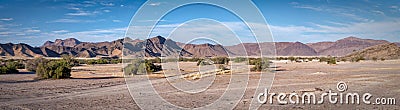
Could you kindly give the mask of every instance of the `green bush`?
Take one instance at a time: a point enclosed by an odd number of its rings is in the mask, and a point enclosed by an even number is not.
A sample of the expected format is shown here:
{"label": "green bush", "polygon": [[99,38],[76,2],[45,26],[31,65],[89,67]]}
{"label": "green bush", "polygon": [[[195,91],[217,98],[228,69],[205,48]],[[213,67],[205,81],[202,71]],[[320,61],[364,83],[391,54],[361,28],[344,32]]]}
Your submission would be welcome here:
{"label": "green bush", "polygon": [[16,73],[20,72],[17,70],[17,68],[19,64],[20,63],[14,62],[5,62],[4,65],[0,65],[0,74],[5,74]]}
{"label": "green bush", "polygon": [[319,60],[319,62],[328,62],[329,59],[325,57],[320,57]]}
{"label": "green bush", "polygon": [[75,59],[73,58],[75,57],[68,55],[64,54],[62,55],[61,56],[62,60],[69,64],[71,67],[74,66],[80,65],[79,64],[79,62]]}
{"label": "green bush", "polygon": [[357,57],[353,57],[351,58],[351,62],[358,62],[362,60],[365,60],[365,58],[361,56],[355,56]]}
{"label": "green bush", "polygon": [[242,62],[247,61],[247,58],[241,57],[237,57],[233,59],[233,62],[238,63]]}
{"label": "green bush", "polygon": [[218,66],[218,69],[224,70],[228,70],[228,68],[227,68],[223,65],[222,64]]}
{"label": "green bush", "polygon": [[39,78],[47,79],[51,78],[55,79],[68,78],[71,76],[71,65],[66,61],[63,60],[59,61],[50,61],[49,63],[45,64],[39,64],[36,71],[37,76],[41,77]]}
{"label": "green bush", "polygon": [[91,65],[96,64],[97,61],[93,59],[89,59],[91,60],[87,60],[86,63],[86,64]]}
{"label": "green bush", "polygon": [[29,71],[35,72],[39,64],[44,64],[48,62],[49,61],[43,58],[34,58],[36,59],[28,60],[25,65],[25,69],[27,69]]}
{"label": "green bush", "polygon": [[328,58],[327,63],[328,64],[336,64],[337,63],[336,58],[335,58],[331,57],[333,58]]}
{"label": "green bush", "polygon": [[200,60],[198,61],[197,62],[197,66],[209,65],[213,64],[209,61],[211,60]]}
{"label": "green bush", "polygon": [[296,58],[292,56],[287,58],[289,59],[287,60],[290,60],[292,62],[296,60]]}
{"label": "green bush", "polygon": [[141,60],[135,59],[137,60],[132,60],[131,64],[128,64],[124,69],[124,73],[127,75],[139,74],[143,74],[147,72],[154,72],[161,71],[162,69],[161,65],[155,65],[151,62],[153,61],[147,60]]}
{"label": "green bush", "polygon": [[379,59],[375,57],[372,58],[373,61],[377,61]]}
{"label": "green bush", "polygon": [[47,79],[51,78],[55,79],[68,78],[71,76],[71,68],[75,65],[75,61],[77,61],[71,57],[63,57],[64,58],[60,60],[56,60],[48,61],[46,60],[42,61],[47,63],[39,63],[36,70],[36,75],[41,78],[43,79]]}
{"label": "green bush", "polygon": [[230,60],[229,58],[225,57],[217,57],[215,58],[210,59],[215,63],[213,64],[228,64]]}
{"label": "green bush", "polygon": [[269,62],[268,58],[264,58],[260,59],[262,58],[258,58],[255,60],[251,60],[253,61],[255,66],[252,68],[251,67],[251,71],[264,71],[268,70],[268,69],[270,65],[270,60]]}

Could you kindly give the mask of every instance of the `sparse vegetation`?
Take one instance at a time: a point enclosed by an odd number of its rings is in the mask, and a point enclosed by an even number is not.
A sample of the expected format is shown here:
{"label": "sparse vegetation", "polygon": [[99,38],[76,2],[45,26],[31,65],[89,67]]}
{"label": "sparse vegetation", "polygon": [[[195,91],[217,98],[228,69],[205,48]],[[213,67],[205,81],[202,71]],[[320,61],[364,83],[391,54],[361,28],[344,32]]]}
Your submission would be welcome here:
{"label": "sparse vegetation", "polygon": [[215,58],[210,59],[215,63],[213,64],[228,64],[230,60],[229,58],[225,57],[217,57]]}
{"label": "sparse vegetation", "polygon": [[88,65],[99,64],[115,64],[122,63],[122,59],[91,59],[87,60],[79,60],[79,61],[80,64],[84,63]]}
{"label": "sparse vegetation", "polygon": [[210,65],[213,63],[208,59],[204,60],[200,60],[197,62],[197,66]]}
{"label": "sparse vegetation", "polygon": [[0,66],[0,74],[7,74],[14,73],[18,73],[17,66],[18,68],[19,63],[17,62],[12,62],[8,61],[10,62],[2,62],[2,64]]}
{"label": "sparse vegetation", "polygon": [[233,59],[233,62],[237,63],[241,63],[242,62],[247,61],[247,58],[241,57],[237,57]]}
{"label": "sparse vegetation", "polygon": [[332,57],[330,58],[328,58],[327,63],[328,64],[336,64],[337,63],[336,58]]}
{"label": "sparse vegetation", "polygon": [[288,57],[288,61],[289,60],[292,62],[296,60],[296,58],[292,56]]}
{"label": "sparse vegetation", "polygon": [[37,68],[39,65],[40,64],[45,64],[49,61],[43,58],[39,57],[31,60],[28,60],[25,65],[25,68],[29,71],[35,72]]}
{"label": "sparse vegetation", "polygon": [[382,58],[379,60],[384,61],[385,61],[385,58]]}
{"label": "sparse vegetation", "polygon": [[195,57],[193,58],[187,58],[181,57],[180,56],[179,61],[188,62],[197,62],[201,60],[203,60],[203,59]]}
{"label": "sparse vegetation", "polygon": [[375,57],[372,58],[373,61],[377,61],[379,59]]}
{"label": "sparse vegetation", "polygon": [[153,65],[155,64],[151,62],[153,61],[148,60],[144,60],[134,59],[136,60],[132,60],[132,62],[125,67],[124,70],[125,74],[128,75],[143,74],[147,72],[156,72],[162,70],[162,69],[161,65]]}
{"label": "sparse vegetation", "polygon": [[268,70],[268,69],[270,65],[270,60],[269,62],[268,58],[257,58],[256,60],[252,60],[255,66],[252,68],[251,67],[251,71],[264,71]]}
{"label": "sparse vegetation", "polygon": [[355,56],[357,57],[352,57],[350,61],[353,62],[358,62],[362,60],[365,60],[365,58],[361,56]]}
{"label": "sparse vegetation", "polygon": [[74,59],[72,58],[70,59],[66,57],[62,57],[64,58],[60,60],[46,61],[42,61],[48,63],[39,63],[36,70],[36,75],[41,78],[46,79],[52,78],[54,79],[69,78],[71,75],[71,69],[74,64],[72,63]]}
{"label": "sparse vegetation", "polygon": [[223,70],[228,70],[228,68],[227,68],[223,65],[222,64],[218,66],[218,69]]}

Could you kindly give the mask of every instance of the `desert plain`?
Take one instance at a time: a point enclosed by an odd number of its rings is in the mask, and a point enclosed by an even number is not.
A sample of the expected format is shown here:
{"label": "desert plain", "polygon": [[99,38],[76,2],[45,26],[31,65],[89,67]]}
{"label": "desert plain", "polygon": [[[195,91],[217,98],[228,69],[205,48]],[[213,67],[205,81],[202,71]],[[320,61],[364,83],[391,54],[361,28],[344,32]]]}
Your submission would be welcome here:
{"label": "desert plain", "polygon": [[[212,85],[207,88],[206,92],[201,92],[192,94],[184,92],[172,86],[174,84],[179,84],[186,81],[194,81],[184,77],[177,77],[173,81],[165,79],[172,76],[166,76],[161,72],[150,74],[148,75],[153,87],[163,99],[178,107],[185,108],[199,108],[211,104],[215,101],[223,94],[227,87],[231,80],[232,76],[237,76],[244,75],[249,77],[242,77],[244,82],[248,79],[248,83],[245,91],[238,101],[226,101],[231,108],[238,109],[248,109],[250,101],[258,95],[255,91],[261,74],[267,74],[270,76],[275,76],[273,82],[270,92],[281,93],[297,93],[312,92],[316,94],[320,94],[331,90],[337,92],[337,83],[341,81],[345,82],[348,87],[346,92],[369,93],[374,94],[370,101],[373,102],[376,97],[400,99],[400,71],[400,60],[371,61],[370,60],[358,62],[339,62],[335,65],[330,65],[325,62],[303,62],[299,63],[287,61],[288,62],[274,62],[271,67],[275,73],[246,72],[246,71],[202,77],[199,79],[205,79],[209,78],[213,79]],[[73,67],[71,78],[67,79],[54,80],[50,79],[44,80],[36,80],[36,74],[22,71],[18,74],[8,74],[0,75],[0,109],[141,109],[131,96],[128,87],[139,87],[144,82],[143,77],[148,77],[145,75],[136,75],[130,78],[127,85],[127,79],[123,76],[122,64],[96,64],[94,65],[85,65]],[[262,105],[259,109],[325,109],[329,108],[342,109],[400,109],[400,105],[384,105],[362,104],[332,104],[327,102],[328,98],[324,104],[280,104],[276,102],[272,104],[267,103]],[[182,74],[189,74],[199,70],[195,62],[179,62]],[[145,106],[156,106],[151,103],[153,99],[148,99],[147,101],[139,103],[149,103]],[[221,107],[222,110],[227,107]]]}

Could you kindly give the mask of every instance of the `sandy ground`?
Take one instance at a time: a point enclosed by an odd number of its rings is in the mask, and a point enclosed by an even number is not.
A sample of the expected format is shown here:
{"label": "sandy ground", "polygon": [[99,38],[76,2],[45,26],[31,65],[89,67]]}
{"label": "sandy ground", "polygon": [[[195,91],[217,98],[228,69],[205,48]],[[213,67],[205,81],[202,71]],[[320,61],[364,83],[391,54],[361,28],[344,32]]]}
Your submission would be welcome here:
{"label": "sandy ground", "polygon": [[[145,75],[140,75],[129,78],[127,86],[124,78],[122,76],[121,65],[115,64],[113,65],[94,65],[74,67],[71,79],[51,80],[35,80],[35,75],[30,73],[0,75],[0,109],[140,109],[129,93],[128,87],[143,88],[143,84]],[[293,93],[312,92],[316,94],[320,94],[331,90],[337,92],[336,85],[339,81],[347,82],[348,88],[346,92],[369,93],[373,94],[373,100],[377,97],[390,98],[396,98],[398,104],[400,90],[399,86],[400,82],[400,60],[388,60],[386,61],[367,61],[356,63],[344,62],[340,62],[336,65],[329,65],[325,63],[314,62],[296,63],[276,63],[275,65],[277,70],[271,91],[277,93]],[[172,81],[166,80],[162,73],[151,75],[151,79],[152,85],[162,98],[174,105],[186,108],[196,108],[211,104],[218,100],[224,92],[228,84],[235,84],[235,82],[230,82],[232,77],[241,76],[247,76],[242,78],[244,82],[249,77],[249,81],[244,95],[239,102],[228,100],[222,101],[227,105],[239,109],[248,109],[251,99],[255,98],[255,89],[257,86],[260,73],[236,72],[238,73],[218,75],[214,77],[204,77],[200,79],[209,79],[213,80],[212,85],[208,87],[205,91],[194,94],[182,92],[173,86],[194,81],[182,78],[176,78]],[[272,104],[263,104],[260,109],[362,109],[400,109],[399,104],[395,105],[370,105],[362,104],[358,105],[346,104],[331,104],[326,102],[318,105],[290,104],[279,104],[275,102]],[[186,63],[180,63],[180,67],[184,70],[175,69],[165,70],[167,71],[181,71],[181,74],[189,74],[197,71],[195,63]],[[151,99],[144,99],[145,106],[150,107],[155,106]],[[198,87],[195,85],[189,85],[189,87]],[[200,83],[202,80],[193,80]],[[147,94],[144,88],[142,93]],[[263,73],[271,75],[271,73]]]}

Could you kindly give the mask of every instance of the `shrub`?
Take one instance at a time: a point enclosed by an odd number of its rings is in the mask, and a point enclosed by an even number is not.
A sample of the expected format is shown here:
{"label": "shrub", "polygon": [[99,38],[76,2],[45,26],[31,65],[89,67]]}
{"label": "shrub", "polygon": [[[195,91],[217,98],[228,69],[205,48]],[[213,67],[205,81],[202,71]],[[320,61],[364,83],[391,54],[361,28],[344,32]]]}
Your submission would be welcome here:
{"label": "shrub", "polygon": [[142,74],[148,72],[156,72],[162,70],[162,69],[161,65],[154,65],[151,61],[147,60],[141,61],[143,60],[135,59],[137,60],[132,60],[132,63],[127,65],[124,69],[125,74],[127,75],[138,74]]}
{"label": "shrub", "polygon": [[320,57],[319,60],[319,62],[327,62],[328,60],[328,58],[324,57]]}
{"label": "shrub", "polygon": [[215,58],[210,59],[215,63],[213,64],[228,64],[230,60],[229,58],[225,57],[217,57]]}
{"label": "shrub", "polygon": [[327,64],[336,64],[336,58],[329,58],[327,62]]}
{"label": "shrub", "polygon": [[384,61],[385,61],[385,58],[382,58],[379,60]]}
{"label": "shrub", "polygon": [[7,62],[5,63],[3,64],[5,65],[1,65],[0,68],[0,74],[5,74],[14,73],[18,73],[17,66],[18,68],[19,63],[15,62]]}
{"label": "shrub", "polygon": [[351,58],[351,62],[358,62],[362,60],[365,60],[365,58],[361,56],[358,56]]}
{"label": "shrub", "polygon": [[205,59],[207,60],[201,60],[197,61],[197,66],[210,65],[212,64],[209,59]]}
{"label": "shrub", "polygon": [[342,58],[341,61],[346,62],[348,60],[346,58]]}
{"label": "shrub", "polygon": [[372,58],[373,61],[377,61],[379,59],[375,57]]}
{"label": "shrub", "polygon": [[237,57],[233,59],[233,62],[238,63],[246,61],[247,59],[243,57]]}
{"label": "shrub", "polygon": [[71,67],[70,63],[64,60],[60,60],[62,61],[50,61],[49,63],[45,64],[39,64],[36,71],[37,76],[41,77],[39,78],[47,79],[51,78],[55,79],[68,78],[71,76]]}
{"label": "shrub", "polygon": [[61,55],[62,60],[64,61],[72,67],[72,66],[76,66],[80,63],[75,59],[73,58],[75,57],[68,55],[65,54]]}
{"label": "shrub", "polygon": [[263,59],[259,58],[255,60],[252,61],[254,61],[254,65],[256,65],[250,70],[255,71],[265,71],[269,68],[270,64],[270,61],[266,58],[261,58]]}
{"label": "shrub", "polygon": [[86,64],[91,65],[96,64],[97,61],[93,59],[89,60],[88,61],[87,59]]}
{"label": "shrub", "polygon": [[35,72],[39,64],[44,64],[48,62],[46,59],[42,58],[34,58],[36,59],[28,60],[25,65],[25,69],[27,69],[29,71]]}
{"label": "shrub", "polygon": [[312,57],[308,58],[307,57],[308,61],[313,61],[314,58],[310,58]]}
{"label": "shrub", "polygon": [[228,70],[229,69],[224,66],[225,65],[220,65],[219,64],[218,69],[224,70]]}
{"label": "shrub", "polygon": [[109,62],[112,64],[115,64],[122,63],[122,59],[113,59]]}
{"label": "shrub", "polygon": [[41,78],[43,79],[47,79],[51,78],[55,79],[68,78],[71,76],[71,68],[75,65],[76,61],[76,60],[71,57],[63,57],[63,59],[59,60],[48,61],[44,59],[43,62],[47,62],[45,63],[39,63],[36,70],[36,75]]}
{"label": "shrub", "polygon": [[290,60],[292,62],[296,60],[296,58],[292,56],[287,58],[289,59],[287,60]]}

